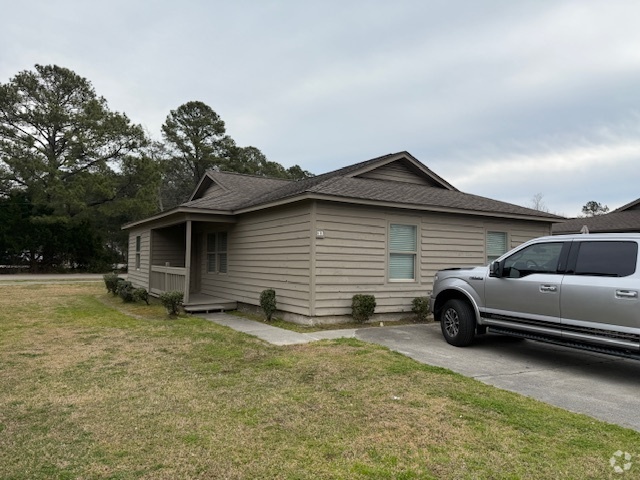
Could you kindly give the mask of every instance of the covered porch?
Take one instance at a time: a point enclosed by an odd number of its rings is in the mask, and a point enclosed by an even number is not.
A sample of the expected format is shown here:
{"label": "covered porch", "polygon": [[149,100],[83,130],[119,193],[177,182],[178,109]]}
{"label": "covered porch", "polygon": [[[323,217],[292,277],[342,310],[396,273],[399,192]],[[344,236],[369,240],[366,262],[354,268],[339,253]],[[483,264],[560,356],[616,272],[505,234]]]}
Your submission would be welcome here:
{"label": "covered porch", "polygon": [[211,219],[192,220],[187,218],[184,222],[152,228],[150,234],[149,293],[154,296],[159,296],[163,293],[173,291],[183,292],[184,298],[183,305],[187,312],[219,311],[232,310],[237,307],[237,302],[232,299],[216,296],[214,292],[202,292],[202,274],[207,268],[207,258],[205,232],[218,227],[223,228],[228,228],[229,220],[219,221]]}

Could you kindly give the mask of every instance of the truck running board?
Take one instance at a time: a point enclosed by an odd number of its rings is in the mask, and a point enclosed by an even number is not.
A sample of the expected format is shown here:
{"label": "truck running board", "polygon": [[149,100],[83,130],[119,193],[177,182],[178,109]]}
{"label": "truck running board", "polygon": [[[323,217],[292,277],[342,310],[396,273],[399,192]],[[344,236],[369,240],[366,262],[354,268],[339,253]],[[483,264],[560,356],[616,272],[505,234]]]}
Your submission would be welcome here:
{"label": "truck running board", "polygon": [[640,360],[640,351],[635,352],[627,350],[621,350],[592,345],[585,344],[573,341],[555,337],[551,337],[533,333],[492,326],[488,326],[488,332],[493,333],[528,339],[587,351],[637,360]]}

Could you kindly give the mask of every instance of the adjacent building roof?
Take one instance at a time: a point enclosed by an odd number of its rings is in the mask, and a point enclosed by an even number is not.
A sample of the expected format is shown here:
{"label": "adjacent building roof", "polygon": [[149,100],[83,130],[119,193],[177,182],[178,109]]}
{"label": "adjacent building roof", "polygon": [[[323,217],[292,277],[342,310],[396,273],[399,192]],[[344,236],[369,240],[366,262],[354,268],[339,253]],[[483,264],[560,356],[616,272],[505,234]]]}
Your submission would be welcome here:
{"label": "adjacent building roof", "polygon": [[[461,192],[429,169],[406,151],[379,157],[306,179],[294,181],[223,172],[209,171],[203,178],[189,201],[166,214],[181,212],[217,213],[232,215],[307,199],[322,199],[347,203],[376,205],[412,209],[464,213],[536,220],[550,223],[562,220],[562,217],[512,204]],[[162,213],[148,220],[161,218]],[[147,220],[125,226],[129,227]]]}
{"label": "adjacent building roof", "polygon": [[590,233],[605,233],[609,232],[613,233],[626,232],[640,232],[640,199],[637,199],[609,213],[590,217],[582,217],[574,218],[562,223],[554,224],[552,227],[553,234],[557,234],[580,233],[582,229],[586,226]]}

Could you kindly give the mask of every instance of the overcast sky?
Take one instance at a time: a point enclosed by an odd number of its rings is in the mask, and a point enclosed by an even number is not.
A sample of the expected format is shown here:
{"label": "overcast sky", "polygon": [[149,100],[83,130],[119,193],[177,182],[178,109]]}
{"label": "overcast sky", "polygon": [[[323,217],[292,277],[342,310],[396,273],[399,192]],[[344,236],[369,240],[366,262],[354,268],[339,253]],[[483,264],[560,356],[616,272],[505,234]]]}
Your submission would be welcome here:
{"label": "overcast sky", "polygon": [[575,217],[587,201],[595,200],[614,209],[640,197],[640,1],[476,0],[207,1],[65,0],[0,1],[0,84],[37,64],[58,64],[88,79],[113,110],[125,113],[159,140],[161,126],[170,110],[195,99],[210,105],[225,121],[228,133],[239,145],[259,147],[267,157],[288,167],[294,164],[317,174],[388,153],[406,150],[461,191],[528,206],[538,192],[551,212]]}

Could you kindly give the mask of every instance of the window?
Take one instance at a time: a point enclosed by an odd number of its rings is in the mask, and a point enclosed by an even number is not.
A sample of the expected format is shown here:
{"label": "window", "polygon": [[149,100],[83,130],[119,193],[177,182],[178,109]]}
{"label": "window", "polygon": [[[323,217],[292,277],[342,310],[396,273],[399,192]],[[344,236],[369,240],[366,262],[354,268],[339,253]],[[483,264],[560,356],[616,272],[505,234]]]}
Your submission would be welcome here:
{"label": "window", "polygon": [[489,231],[491,232],[487,232],[486,248],[487,254],[487,261],[489,264],[507,252],[507,233],[503,232],[493,232]]}
{"label": "window", "polygon": [[207,236],[207,273],[227,273],[227,232],[218,232],[216,233],[209,233]]}
{"label": "window", "polygon": [[521,278],[536,273],[554,274],[558,272],[558,267],[564,243],[560,242],[554,242],[531,245],[510,256],[504,260],[504,265],[503,276],[511,278]]}
{"label": "window", "polygon": [[138,271],[139,270],[141,265],[141,236],[136,236],[135,258],[135,267]]}
{"label": "window", "polygon": [[628,276],[634,273],[636,269],[636,262],[638,247],[637,242],[613,241],[605,241],[601,242],[580,242],[574,275],[586,275],[620,277]]}
{"label": "window", "polygon": [[391,224],[389,232],[389,279],[401,281],[415,280],[416,276],[415,272],[416,268],[417,246],[417,227],[414,225]]}

